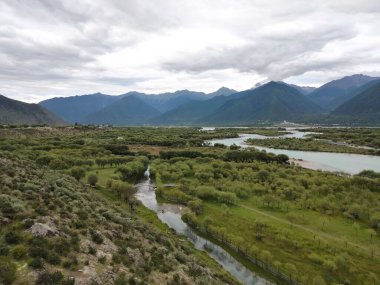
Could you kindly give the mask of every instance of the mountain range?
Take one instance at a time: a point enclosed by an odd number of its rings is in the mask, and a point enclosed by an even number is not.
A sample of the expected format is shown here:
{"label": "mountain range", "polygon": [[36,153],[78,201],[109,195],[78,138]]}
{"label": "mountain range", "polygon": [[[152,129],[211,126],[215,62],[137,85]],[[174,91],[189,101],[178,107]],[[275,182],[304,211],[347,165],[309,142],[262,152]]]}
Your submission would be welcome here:
{"label": "mountain range", "polygon": [[356,96],[347,101],[340,106],[331,113],[331,115],[336,116],[348,116],[356,118],[362,120],[369,120],[375,122],[380,123],[380,80],[376,80],[373,84],[370,84],[369,88],[368,88]]}
{"label": "mountain range", "polygon": [[335,109],[342,104],[353,97],[358,94],[358,89],[364,85],[372,81],[380,79],[379,77],[373,77],[360,74],[356,74],[358,75],[347,76],[337,80],[332,81],[323,85],[312,92],[308,97],[317,104],[329,112]]}
{"label": "mountain range", "polygon": [[116,96],[99,93],[61,98],[52,98],[36,104],[28,104],[2,97],[0,101],[0,123],[61,124],[65,121],[69,123],[127,125],[201,125],[205,124],[216,125],[246,125],[262,122],[266,123],[284,121],[311,122],[321,122],[332,123],[341,122],[340,118],[345,117],[344,122],[377,122],[379,107],[378,101],[380,96],[378,86],[380,78],[358,74],[341,78],[325,84],[318,88],[299,86],[275,81],[258,83],[254,88],[239,92],[223,87],[212,93],[208,93],[185,90],[154,95],[137,92],[130,92]]}
{"label": "mountain range", "polygon": [[30,104],[8,98],[0,94],[0,124],[23,124],[40,125],[44,124],[53,125],[63,125],[66,123],[54,114],[41,106],[37,104]]}

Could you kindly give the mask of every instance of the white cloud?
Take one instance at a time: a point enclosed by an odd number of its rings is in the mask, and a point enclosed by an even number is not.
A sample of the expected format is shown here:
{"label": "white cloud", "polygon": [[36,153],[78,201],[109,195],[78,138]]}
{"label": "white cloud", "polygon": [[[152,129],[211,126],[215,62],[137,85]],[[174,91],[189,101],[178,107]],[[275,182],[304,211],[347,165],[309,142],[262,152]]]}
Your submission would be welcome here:
{"label": "white cloud", "polygon": [[318,0],[314,1],[254,0],[210,0],[206,1],[164,0],[147,1],[129,0],[88,0],[84,1],[64,0],[51,1],[3,0],[0,4],[0,93],[13,98],[33,102],[56,96],[66,96],[96,92],[118,94],[133,90],[155,93],[183,89],[189,89],[208,92],[224,86],[241,90],[252,87],[256,82],[267,78],[317,86],[329,80],[356,73],[380,74],[380,4],[379,0],[341,1]]}

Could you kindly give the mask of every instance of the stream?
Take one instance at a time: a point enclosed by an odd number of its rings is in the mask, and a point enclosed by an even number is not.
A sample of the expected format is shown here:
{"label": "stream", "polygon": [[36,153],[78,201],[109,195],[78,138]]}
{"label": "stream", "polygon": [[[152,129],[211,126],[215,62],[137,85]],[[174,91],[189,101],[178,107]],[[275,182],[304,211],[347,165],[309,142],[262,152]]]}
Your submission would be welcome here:
{"label": "stream", "polygon": [[216,261],[228,272],[244,284],[251,285],[259,285],[274,284],[258,276],[243,265],[222,248],[210,241],[196,234],[181,218],[181,211],[185,208],[179,205],[163,203],[162,204],[157,202],[154,183],[153,184],[150,179],[149,167],[145,173],[145,177],[141,182],[136,185],[137,190],[136,197],[146,207],[155,212],[160,220],[176,231],[176,233],[184,236],[193,243],[196,249],[204,251],[212,258]]}

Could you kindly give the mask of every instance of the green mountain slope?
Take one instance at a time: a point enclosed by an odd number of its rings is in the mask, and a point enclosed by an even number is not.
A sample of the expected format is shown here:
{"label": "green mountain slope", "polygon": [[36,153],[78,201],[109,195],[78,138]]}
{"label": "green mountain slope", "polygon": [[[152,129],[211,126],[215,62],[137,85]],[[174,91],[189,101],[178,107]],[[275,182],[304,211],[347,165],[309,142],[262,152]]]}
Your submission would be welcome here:
{"label": "green mountain slope", "polygon": [[292,120],[305,115],[320,113],[322,109],[295,89],[285,84],[272,81],[258,88],[252,90],[248,90],[234,94],[237,98],[226,102],[211,115],[200,120],[200,122],[212,124],[245,124],[263,121],[273,121]]}
{"label": "green mountain slope", "polygon": [[378,83],[372,86],[358,95],[343,104],[332,112],[331,115],[338,116],[350,116],[354,118],[359,118],[363,120],[370,121],[380,121],[380,81]]}
{"label": "green mountain slope", "polygon": [[370,82],[380,78],[372,77],[360,74],[355,74],[357,75],[347,76],[340,79],[329,82],[320,87],[310,94],[309,97],[312,101],[329,111],[333,110],[348,100],[352,98],[357,94],[356,90],[362,86]]}
{"label": "green mountain slope", "polygon": [[189,102],[181,105],[177,108],[169,111],[156,118],[151,119],[151,124],[162,125],[178,124],[187,125],[192,124],[198,120],[206,116],[211,115],[215,111],[222,105],[230,99],[229,97],[225,96],[217,96],[205,101],[200,101],[198,100]]}
{"label": "green mountain slope", "polygon": [[24,124],[37,125],[41,124],[54,125],[61,125],[65,124],[65,122],[44,108],[36,104],[30,104],[8,98],[0,94],[0,124]]}
{"label": "green mountain slope", "polygon": [[85,123],[101,124],[124,125],[142,125],[147,123],[149,119],[153,118],[159,115],[161,113],[151,106],[146,103],[135,95],[130,95],[123,98],[117,101],[97,112],[95,112],[85,117],[83,121]]}
{"label": "green mountain slope", "polygon": [[71,123],[80,122],[88,115],[92,113],[100,110],[116,101],[121,98],[117,96],[112,96],[99,93],[84,95],[67,97],[53,98],[40,102],[39,104],[55,114],[62,118],[66,121]]}

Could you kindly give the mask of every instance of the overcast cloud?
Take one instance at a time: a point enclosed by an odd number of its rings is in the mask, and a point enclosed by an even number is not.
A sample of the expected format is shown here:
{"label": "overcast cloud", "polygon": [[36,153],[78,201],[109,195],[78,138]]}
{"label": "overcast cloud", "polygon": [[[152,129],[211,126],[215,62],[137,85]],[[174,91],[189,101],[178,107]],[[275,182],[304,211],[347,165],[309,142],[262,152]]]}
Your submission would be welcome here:
{"label": "overcast cloud", "polygon": [[247,89],[264,80],[282,80],[296,84],[317,86],[327,81],[356,73],[380,75],[380,0],[307,1],[302,0],[151,0],[53,0],[0,0],[0,94],[19,100],[35,102],[52,97],[101,92],[108,94],[121,94],[132,90],[155,93],[185,89],[210,92],[222,86],[242,90]]}

